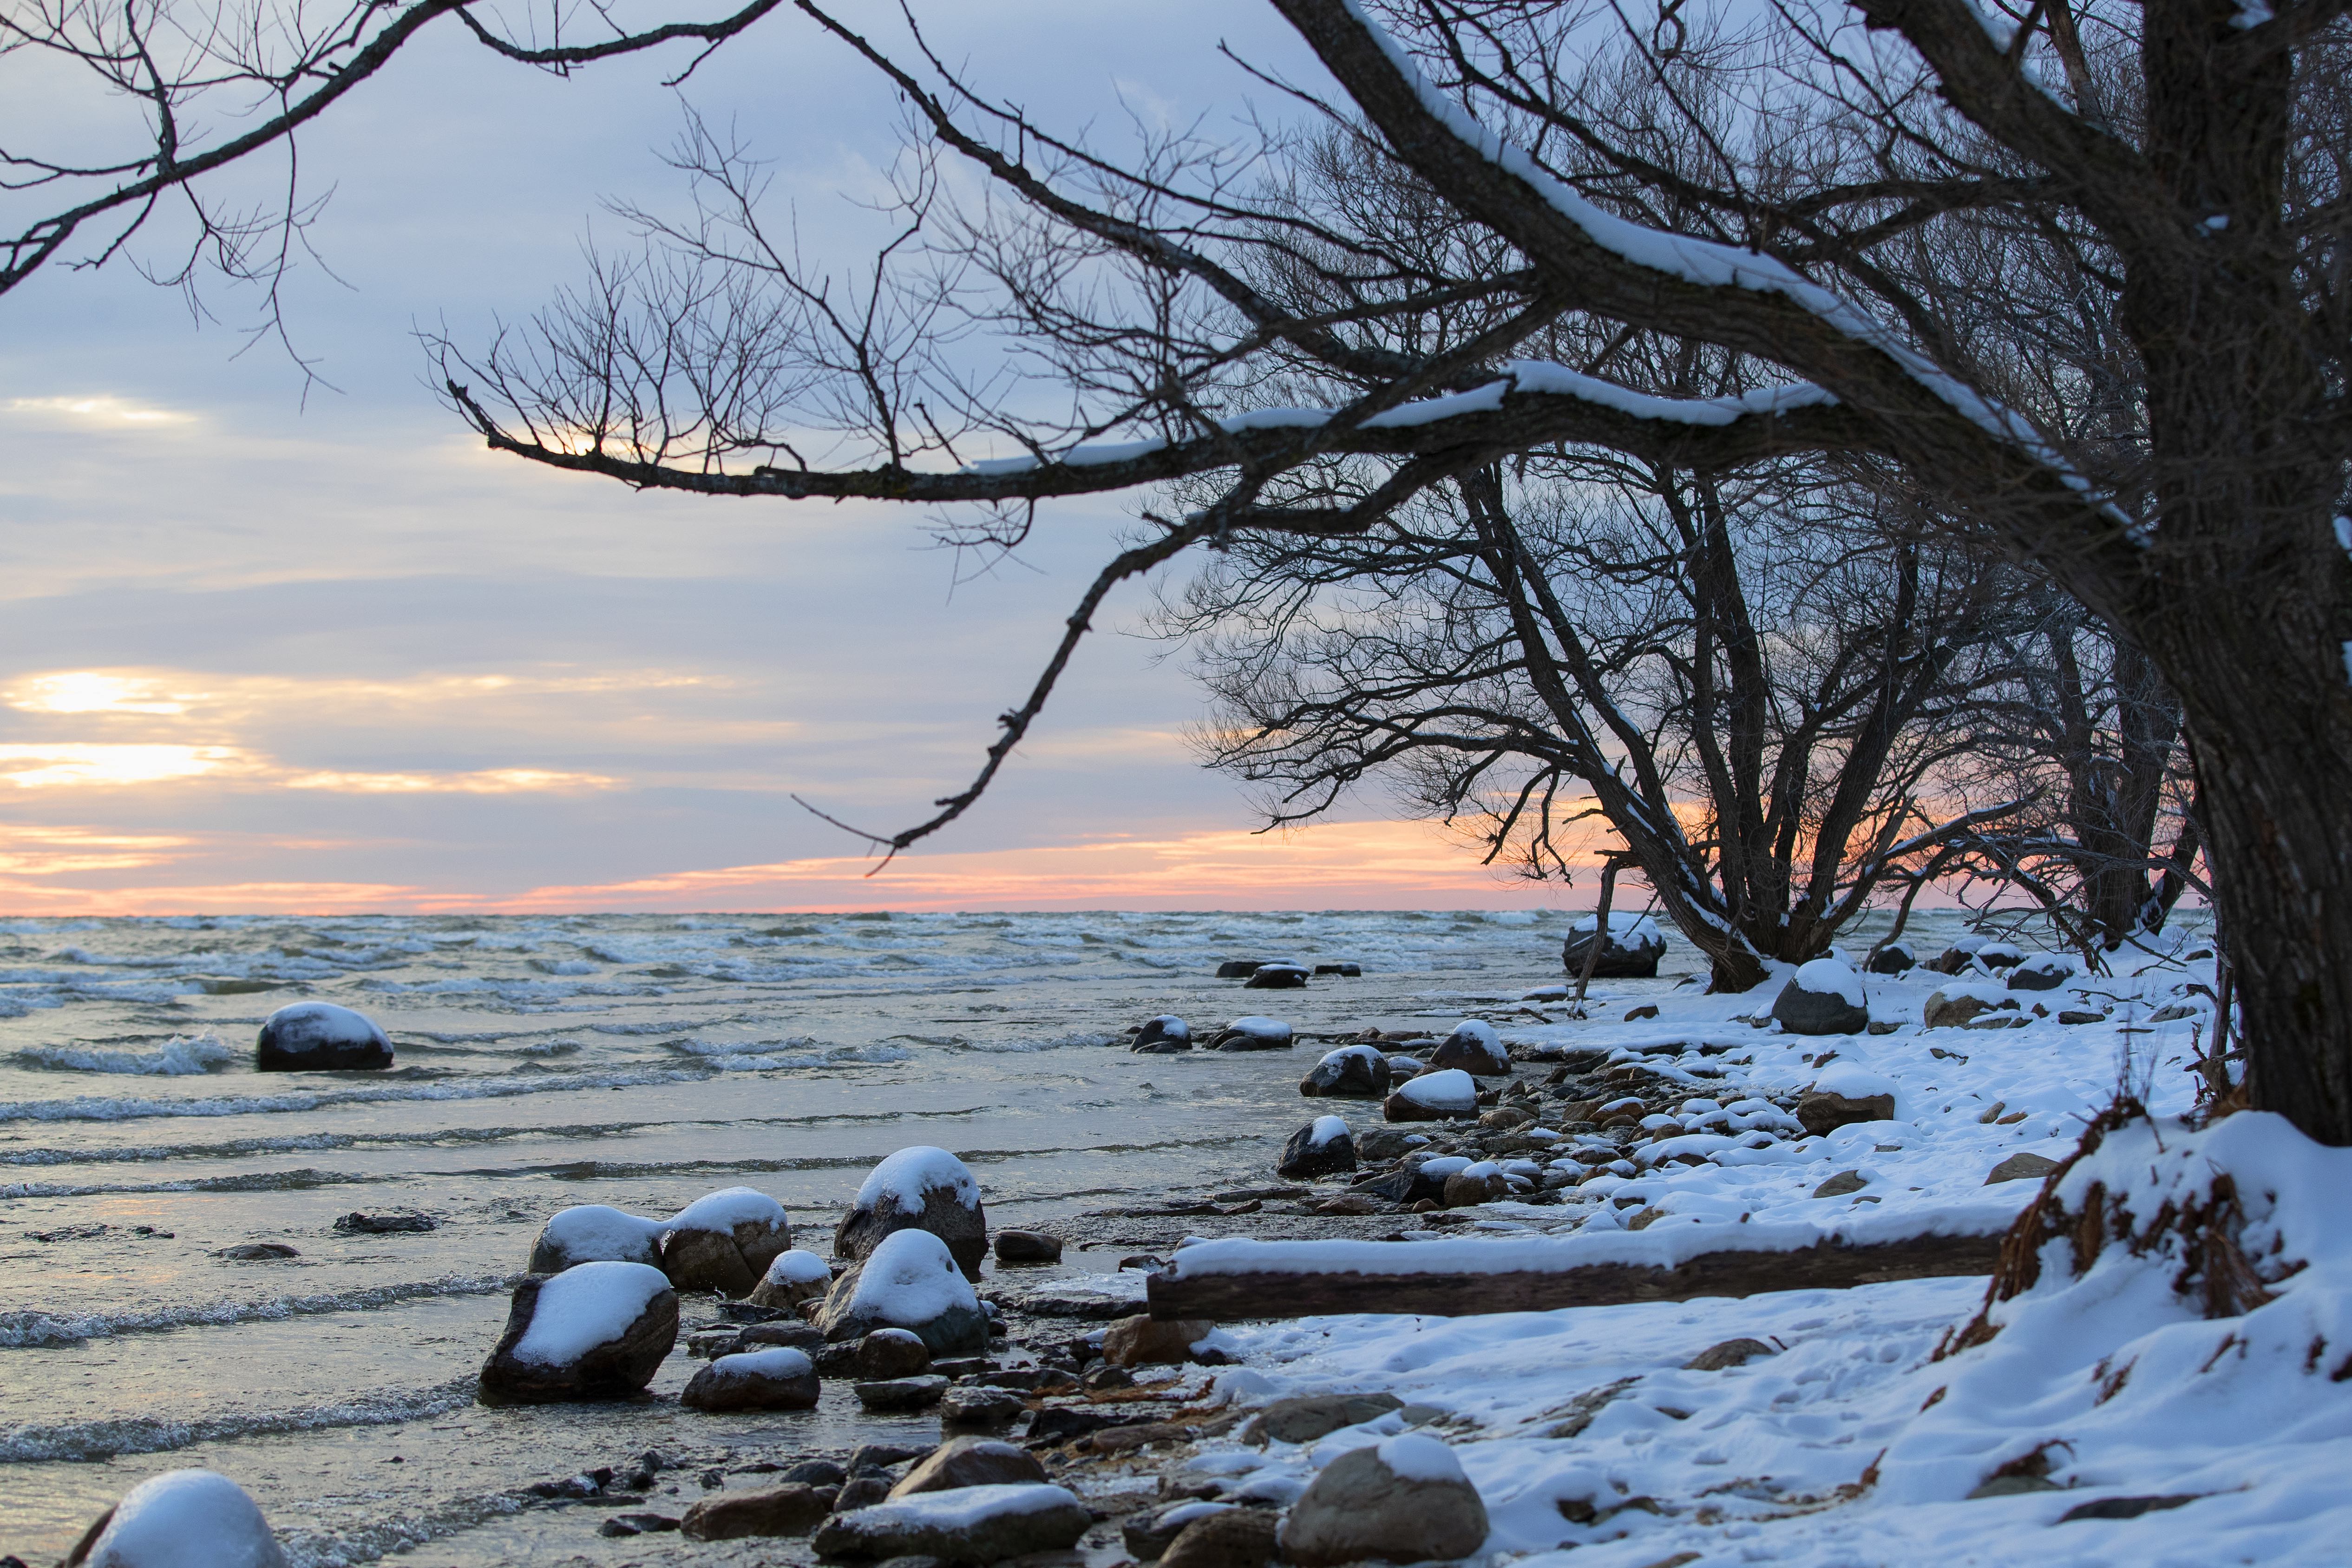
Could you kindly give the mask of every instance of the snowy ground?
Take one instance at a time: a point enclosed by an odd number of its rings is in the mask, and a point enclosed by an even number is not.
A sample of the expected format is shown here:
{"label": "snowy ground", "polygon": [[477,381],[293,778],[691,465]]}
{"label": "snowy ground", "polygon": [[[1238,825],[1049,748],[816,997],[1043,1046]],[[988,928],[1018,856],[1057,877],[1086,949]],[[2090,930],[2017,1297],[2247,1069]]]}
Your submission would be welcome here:
{"label": "snowy ground", "polygon": [[[1828,1219],[1864,1205],[1921,1222],[2032,1202],[2041,1182],[1984,1183],[1992,1166],[2021,1150],[2062,1159],[2120,1086],[2152,1105],[2158,1120],[2126,1126],[2068,1174],[2056,1195],[2070,1214],[2096,1204],[2108,1241],[2077,1278],[2071,1241],[2051,1241],[2034,1287],[1990,1310],[1991,1341],[1937,1357],[1985,1298],[1982,1280],[1936,1280],[1727,1300],[1461,1318],[1341,1316],[1221,1331],[1217,1343],[1249,1364],[1216,1375],[1228,1397],[1382,1390],[1446,1413],[1428,1428],[1451,1440],[1491,1511],[1490,1556],[1604,1568],[1753,1563],[1810,1565],[2352,1563],[2352,1152],[2315,1148],[2278,1118],[2245,1113],[2197,1134],[2186,1130],[2192,1030],[2210,1020],[2210,964],[2200,959],[2016,996],[2053,1015],[2014,1029],[1923,1030],[1921,1006],[1944,977],[1868,978],[1872,1019],[1902,1025],[1891,1035],[1803,1039],[1732,1020],[1768,1009],[1778,982],[1746,997],[1669,998],[1657,1019],[1505,1029],[1511,1041],[1605,1044],[1687,1071],[1695,1107],[1632,1168],[1577,1187],[1567,1208],[1497,1204],[1488,1231],[1614,1228],[1646,1209],[1649,1228]],[[1894,1082],[1895,1116],[1815,1138],[1735,1125],[1742,1100],[1789,1096],[1822,1077],[1823,1054]],[[1325,1462],[1403,1426],[1394,1414],[1304,1447],[1204,1444],[1186,1468],[1235,1494],[1286,1500]],[[2214,1236],[2242,1249],[2232,1315],[2205,1315]],[[2226,1172],[2243,1212],[2183,1236],[2168,1218],[2210,1203]],[[1684,1369],[1708,1346],[1746,1336],[1774,1352],[1724,1371]],[[1810,1196],[1825,1178],[1852,1170],[1864,1185],[1832,1197]],[[2105,1012],[2097,1024],[2059,1025],[2061,1009]],[[2167,1006],[2192,1016],[2149,1023]]]}

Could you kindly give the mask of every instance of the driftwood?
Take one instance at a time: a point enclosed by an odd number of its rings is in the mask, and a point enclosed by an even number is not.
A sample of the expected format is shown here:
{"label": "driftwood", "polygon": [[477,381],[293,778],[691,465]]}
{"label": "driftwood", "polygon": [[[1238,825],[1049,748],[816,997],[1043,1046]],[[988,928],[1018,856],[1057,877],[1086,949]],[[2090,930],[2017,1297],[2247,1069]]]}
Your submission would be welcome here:
{"label": "driftwood", "polygon": [[1842,1288],[1901,1280],[1992,1273],[2000,1249],[1999,1233],[1922,1236],[1856,1245],[1826,1240],[1798,1250],[1724,1250],[1699,1255],[1672,1268],[1609,1262],[1520,1272],[1207,1272],[1181,1276],[1162,1270],[1146,1281],[1150,1314],[1155,1319],[1226,1321],[1367,1312],[1465,1315],[1757,1294],[1780,1291]]}

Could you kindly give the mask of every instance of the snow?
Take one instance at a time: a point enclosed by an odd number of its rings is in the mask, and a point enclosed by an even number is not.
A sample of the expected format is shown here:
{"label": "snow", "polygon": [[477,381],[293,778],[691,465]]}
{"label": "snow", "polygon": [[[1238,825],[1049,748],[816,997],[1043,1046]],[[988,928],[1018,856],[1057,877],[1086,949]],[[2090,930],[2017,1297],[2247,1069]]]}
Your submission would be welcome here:
{"label": "snow", "polygon": [[1473,1163],[1469,1156],[1456,1155],[1435,1156],[1418,1162],[1417,1170],[1433,1179],[1439,1180],[1467,1170]]}
{"label": "snow", "polygon": [[643,1255],[667,1228],[663,1222],[635,1216],[606,1205],[581,1205],[562,1209],[546,1222],[545,1236],[574,1258],[624,1258]]}
{"label": "snow", "polygon": [[1056,1485],[1027,1483],[973,1486],[913,1494],[855,1511],[846,1517],[876,1529],[914,1526],[944,1530],[968,1529],[992,1519],[1012,1514],[1081,1506],[1074,1492]]}
{"label": "snow", "polygon": [[304,1041],[340,1045],[387,1043],[384,1033],[371,1019],[352,1009],[324,1001],[305,1001],[286,1005],[270,1013],[262,1026],[266,1031],[294,1030]]}
{"label": "snow", "polygon": [[617,1340],[658,1294],[671,1288],[662,1270],[642,1263],[602,1260],[583,1263],[547,1279],[541,1286],[530,1322],[511,1353],[517,1360],[551,1366],[567,1366],[598,1345]]}
{"label": "snow", "polygon": [[710,1370],[720,1378],[759,1378],[783,1380],[805,1376],[814,1370],[814,1363],[804,1352],[792,1347],[776,1346],[756,1351],[739,1353],[717,1357],[710,1362]]}
{"label": "snow", "polygon": [[1308,1140],[1310,1145],[1318,1147],[1349,1137],[1350,1134],[1349,1125],[1343,1118],[1336,1115],[1325,1115],[1317,1118],[1311,1125]]}
{"label": "snow", "polygon": [[1482,1019],[1465,1019],[1459,1022],[1449,1031],[1450,1035],[1475,1040],[1499,1055],[1503,1050],[1499,1035],[1493,1025]]}
{"label": "snow", "polygon": [[919,1145],[898,1150],[880,1162],[860,1186],[854,1207],[859,1212],[877,1211],[886,1201],[904,1214],[919,1214],[924,1211],[927,1194],[936,1191],[950,1193],[960,1207],[971,1209],[981,1202],[979,1186],[967,1167],[956,1155],[938,1147]]}
{"label": "snow", "polygon": [[1147,1028],[1157,1025],[1164,1038],[1176,1040],[1189,1040],[1191,1037],[1189,1026],[1182,1018],[1173,1015],[1160,1015],[1147,1021]]}
{"label": "snow", "polygon": [[1895,1096],[1899,1093],[1899,1087],[1892,1077],[1849,1063],[1838,1063],[1821,1072],[1814,1080],[1812,1087],[1816,1092],[1857,1100],[1879,1095]]}
{"label": "snow", "polygon": [[1423,1106],[1436,1108],[1459,1108],[1475,1106],[1476,1103],[1476,1085],[1471,1075],[1458,1068],[1420,1073],[1407,1081],[1397,1092],[1406,1099]]}
{"label": "snow", "polygon": [[929,1322],[959,1307],[978,1311],[977,1297],[943,1241],[929,1231],[908,1228],[892,1233],[877,1245],[860,1270],[848,1309],[850,1316],[863,1312],[889,1324],[910,1326]]}
{"label": "snow", "polygon": [[1318,1065],[1339,1065],[1355,1059],[1363,1059],[1372,1062],[1385,1063],[1388,1059],[1384,1053],[1373,1046],[1358,1044],[1347,1046],[1331,1051],[1319,1059]]}
{"label": "snow", "polygon": [[1284,1021],[1263,1016],[1252,1015],[1234,1019],[1227,1027],[1234,1031],[1262,1038],[1288,1038],[1292,1032],[1290,1025]]}
{"label": "snow", "polygon": [[1419,1481],[1466,1480],[1465,1473],[1452,1448],[1446,1443],[1424,1435],[1411,1433],[1391,1437],[1377,1445],[1377,1456],[1389,1470],[1402,1479]]}
{"label": "snow", "polygon": [[112,1518],[84,1560],[89,1568],[282,1568],[286,1558],[257,1504],[236,1482],[209,1469],[185,1469],[154,1476],[132,1488],[117,1505]]}
{"label": "snow", "polygon": [[831,1270],[824,1260],[806,1249],[793,1249],[779,1254],[768,1266],[764,1277],[767,1281],[780,1285],[809,1283],[830,1281]]}
{"label": "snow", "polygon": [[1817,995],[1835,995],[1855,1008],[1866,1006],[1866,997],[1863,981],[1846,964],[1838,958],[1820,957],[1806,963],[1797,968],[1792,980],[1801,990]]}
{"label": "snow", "polygon": [[737,1225],[749,1223],[782,1227],[787,1224],[786,1212],[775,1199],[749,1186],[734,1186],[704,1196],[676,1214],[664,1228],[670,1232],[698,1230],[730,1233]]}

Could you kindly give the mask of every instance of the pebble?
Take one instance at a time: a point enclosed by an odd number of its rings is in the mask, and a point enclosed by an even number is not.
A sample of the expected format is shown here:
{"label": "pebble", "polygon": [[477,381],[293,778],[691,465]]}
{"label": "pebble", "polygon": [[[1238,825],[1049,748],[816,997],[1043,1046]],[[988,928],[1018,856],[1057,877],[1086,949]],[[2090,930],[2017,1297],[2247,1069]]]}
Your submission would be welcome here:
{"label": "pebble", "polygon": [[1001,1264],[1056,1264],[1062,1257],[1063,1244],[1058,1238],[1041,1232],[1019,1229],[999,1231],[994,1238],[994,1249],[997,1260]]}
{"label": "pebble", "polygon": [[893,1413],[926,1409],[939,1404],[950,1384],[946,1377],[936,1375],[919,1375],[895,1379],[856,1382],[853,1389],[864,1408],[871,1412]]}

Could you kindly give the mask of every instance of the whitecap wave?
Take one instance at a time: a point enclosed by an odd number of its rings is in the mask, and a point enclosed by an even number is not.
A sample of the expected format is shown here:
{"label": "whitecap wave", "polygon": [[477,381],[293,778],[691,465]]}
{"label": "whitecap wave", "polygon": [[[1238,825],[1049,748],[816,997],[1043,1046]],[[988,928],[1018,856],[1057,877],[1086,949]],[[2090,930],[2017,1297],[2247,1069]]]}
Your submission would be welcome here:
{"label": "whitecap wave", "polygon": [[165,1452],[195,1445],[261,1436],[348,1427],[393,1425],[441,1415],[473,1402],[478,1379],[469,1375],[424,1390],[378,1391],[338,1402],[281,1410],[236,1412],[184,1419],[155,1416],[122,1417],[79,1423],[28,1424],[0,1431],[0,1463],[105,1460],[118,1456]]}
{"label": "whitecap wave", "polygon": [[16,1063],[29,1068],[134,1075],[194,1076],[228,1065],[238,1059],[238,1052],[210,1033],[191,1037],[174,1036],[160,1048],[148,1051],[109,1050],[77,1046],[42,1046],[21,1049],[13,1054]]}
{"label": "whitecap wave", "polygon": [[702,1073],[683,1068],[564,1075],[552,1072],[519,1077],[360,1087],[272,1095],[225,1095],[175,1100],[90,1096],[58,1101],[0,1102],[0,1122],[121,1121],[147,1117],[211,1117],[309,1111],[329,1106],[400,1101],[441,1101],[507,1097],[544,1092],[572,1092],[692,1081]]}
{"label": "whitecap wave", "polygon": [[116,1313],[52,1313],[37,1311],[0,1312],[0,1347],[33,1348],[68,1346],[118,1335],[371,1310],[408,1301],[509,1291],[525,1275],[504,1274],[492,1276],[445,1276],[433,1280],[309,1295],[205,1302]]}

